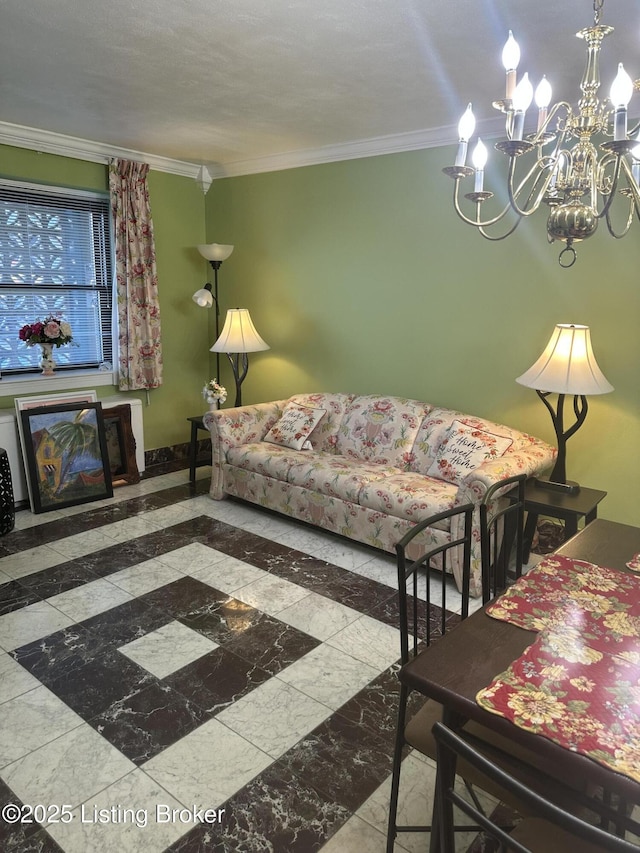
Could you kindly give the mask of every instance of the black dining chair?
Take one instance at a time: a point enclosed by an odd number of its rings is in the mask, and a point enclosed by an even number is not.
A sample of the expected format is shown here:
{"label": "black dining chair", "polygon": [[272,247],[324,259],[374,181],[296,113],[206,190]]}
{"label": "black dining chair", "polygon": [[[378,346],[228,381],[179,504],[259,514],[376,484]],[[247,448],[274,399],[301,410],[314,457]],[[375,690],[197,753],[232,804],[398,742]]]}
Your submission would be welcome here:
{"label": "black dining chair", "polygon": [[[405,665],[429,645],[436,641],[468,615],[469,601],[473,504],[464,504],[422,520],[396,544],[401,665]],[[400,825],[397,820],[402,762],[406,748],[410,747],[435,761],[438,755],[431,728],[443,719],[443,705],[428,698],[416,713],[408,715],[409,700],[420,696],[400,681],[396,735],[392,769],[386,853],[392,853],[397,833],[418,832],[431,832],[431,825]],[[535,764],[535,758],[530,752],[478,723],[471,721],[465,725],[465,730],[526,764]],[[453,616],[446,606],[452,580],[448,572],[454,557],[453,549],[459,549],[455,555],[459,560],[461,551],[461,615]],[[480,807],[474,786],[495,796],[495,792],[478,785],[475,770],[461,762],[457,770],[471,799]],[[432,579],[440,585],[441,611],[434,619],[430,588]],[[477,825],[455,827],[462,831],[477,829]],[[452,666],[464,666],[466,662],[453,660]],[[452,530],[461,526],[461,532],[452,538]],[[509,802],[510,807],[517,808],[518,802]],[[414,558],[408,556],[416,552],[418,556]],[[513,484],[506,483],[507,490]],[[482,776],[480,782],[487,783]]]}
{"label": "black dining chair", "polygon": [[[462,594],[461,619],[468,615],[469,598],[472,522],[474,508],[473,504],[465,504],[427,518],[415,525],[396,545],[398,577],[401,661],[403,666],[424,647],[446,632],[450,615],[446,607],[448,582],[447,573],[451,561],[453,549],[462,549]],[[387,841],[387,853],[392,853],[396,836],[400,832],[430,832],[431,826],[400,826],[397,822],[398,805],[401,769],[404,749],[409,746],[432,758],[436,759],[436,746],[431,734],[432,725],[442,717],[442,706],[428,699],[414,717],[407,721],[407,708],[410,692],[409,688],[401,682],[392,776]],[[439,618],[433,620],[430,584],[433,576],[440,580],[441,600],[441,612]],[[463,522],[461,535],[451,538],[451,530],[455,519]],[[429,539],[415,559],[410,559],[408,553],[418,550],[421,534]],[[423,534],[427,528],[443,531],[440,538],[434,541],[434,533]],[[424,584],[424,595],[419,594],[420,584]]]}
{"label": "black dining chair", "polygon": [[[522,853],[601,853],[608,850],[612,853],[638,853],[638,846],[624,839],[610,834],[595,824],[588,822],[524,783],[493,761],[485,754],[467,741],[463,730],[457,734],[441,723],[435,723],[433,732],[437,753],[436,806],[440,839],[439,853],[455,853],[454,832],[454,806],[480,826],[485,834],[499,843],[501,851],[516,851]],[[497,788],[503,792],[503,799],[517,799],[527,816],[508,831],[455,791],[455,767],[457,762],[462,762],[487,780],[486,784]]]}
{"label": "black dining chair", "polygon": [[506,588],[509,578],[520,578],[523,567],[523,553],[526,474],[520,474],[503,480],[489,488],[480,504],[480,521],[483,603],[485,604]]}

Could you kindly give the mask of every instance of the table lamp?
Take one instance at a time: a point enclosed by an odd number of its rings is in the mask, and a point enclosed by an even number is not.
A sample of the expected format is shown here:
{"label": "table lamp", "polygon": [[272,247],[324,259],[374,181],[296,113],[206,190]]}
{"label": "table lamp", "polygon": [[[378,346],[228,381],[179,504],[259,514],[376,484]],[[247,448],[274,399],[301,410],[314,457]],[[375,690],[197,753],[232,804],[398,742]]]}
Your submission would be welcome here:
{"label": "table lamp", "polygon": [[250,316],[248,309],[238,308],[228,310],[222,332],[209,351],[217,353],[223,352],[227,354],[233,371],[236,389],[235,406],[241,406],[241,385],[248,373],[248,353],[267,350],[270,348],[257,332]]}
{"label": "table lamp", "polygon": [[[548,480],[538,480],[538,485],[571,494],[579,493],[580,485],[566,479],[566,441],[583,425],[588,409],[586,395],[604,394],[614,390],[599,368],[592,349],[589,327],[584,325],[558,324],[541,356],[526,372],[517,378],[517,382],[536,391],[550,413],[557,438],[558,453],[556,463]],[[566,394],[573,395],[573,409],[576,420],[570,428],[564,430],[564,403]],[[547,398],[552,393],[559,394],[555,411]]]}

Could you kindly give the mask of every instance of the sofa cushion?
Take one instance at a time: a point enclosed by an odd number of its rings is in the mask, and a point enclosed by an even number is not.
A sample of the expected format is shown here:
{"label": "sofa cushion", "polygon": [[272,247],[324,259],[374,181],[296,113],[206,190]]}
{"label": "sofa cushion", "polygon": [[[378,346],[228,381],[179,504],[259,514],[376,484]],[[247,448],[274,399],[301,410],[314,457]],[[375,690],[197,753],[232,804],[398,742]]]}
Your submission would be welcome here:
{"label": "sofa cushion", "polygon": [[315,453],[311,456],[305,456],[296,464],[290,466],[287,477],[290,483],[330,496],[357,503],[361,490],[371,483],[381,481],[390,476],[401,473],[397,468],[373,463],[360,462],[356,465],[351,459],[339,456],[329,456]]}
{"label": "sofa cushion", "polygon": [[336,454],[337,440],[337,435],[347,407],[355,395],[339,393],[315,393],[295,395],[289,399],[289,403],[321,409],[325,410],[326,414],[311,434],[309,440],[313,449],[325,453]]}
{"label": "sofa cushion", "polygon": [[[408,472],[401,472],[365,486],[359,496],[359,502],[362,506],[415,522],[429,516],[449,509],[453,507],[458,489],[454,484],[420,474]],[[444,522],[438,525],[441,529],[448,529],[450,523]]]}
{"label": "sofa cushion", "polygon": [[313,451],[301,450],[297,451],[274,444],[263,442],[258,442],[228,449],[226,456],[227,462],[232,466],[271,477],[278,480],[287,481],[288,473],[291,467],[303,459],[307,459],[311,454],[316,455]]}
{"label": "sofa cushion", "polygon": [[440,446],[435,459],[427,473],[433,477],[438,477],[450,483],[460,484],[468,474],[478,468],[484,461],[501,457],[512,446],[512,440],[466,424],[457,420],[454,420]]}
{"label": "sofa cushion", "polygon": [[428,404],[404,398],[383,396],[356,396],[348,407],[338,433],[338,453],[356,460],[374,461],[381,464],[390,465],[402,470],[407,469],[410,462],[410,454],[421,423],[432,407]]}
{"label": "sofa cushion", "polygon": [[314,429],[324,417],[326,413],[324,409],[305,406],[289,402],[286,407],[281,417],[271,428],[264,438],[265,442],[272,443],[280,446],[297,450],[311,449],[311,444],[307,440]]}

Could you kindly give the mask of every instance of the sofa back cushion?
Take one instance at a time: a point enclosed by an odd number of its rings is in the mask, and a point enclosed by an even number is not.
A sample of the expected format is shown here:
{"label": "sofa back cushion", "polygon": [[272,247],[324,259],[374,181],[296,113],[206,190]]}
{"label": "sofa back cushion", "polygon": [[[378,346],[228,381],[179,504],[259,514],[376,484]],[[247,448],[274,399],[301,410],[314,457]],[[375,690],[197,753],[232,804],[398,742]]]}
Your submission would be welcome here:
{"label": "sofa back cushion", "polygon": [[326,413],[309,437],[312,449],[321,452],[333,454],[337,453],[338,432],[348,405],[353,399],[354,395],[338,393],[312,393],[295,395],[288,402],[302,406],[324,410]]}
{"label": "sofa back cushion", "polygon": [[431,409],[429,404],[404,398],[377,395],[355,397],[348,406],[338,432],[337,452],[354,459],[395,466],[404,470],[411,470],[411,453],[419,428]]}
{"label": "sofa back cushion", "polygon": [[510,446],[505,442],[501,442],[502,452],[510,453],[523,448],[531,441],[530,437],[515,429],[481,418],[456,411],[442,408],[433,408],[420,426],[411,453],[411,470],[425,474],[433,473],[444,441],[448,438],[450,429],[455,421],[463,425],[511,441]]}

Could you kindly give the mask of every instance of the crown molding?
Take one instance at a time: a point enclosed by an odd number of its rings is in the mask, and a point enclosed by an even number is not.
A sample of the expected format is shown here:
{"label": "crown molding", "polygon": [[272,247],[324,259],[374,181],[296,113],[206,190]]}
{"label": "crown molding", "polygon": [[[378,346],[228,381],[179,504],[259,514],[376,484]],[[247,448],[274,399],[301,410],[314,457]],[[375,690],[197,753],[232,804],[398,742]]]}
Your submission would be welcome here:
{"label": "crown molding", "polygon": [[[139,151],[0,121],[0,143],[87,161],[107,164],[114,158],[127,158],[148,163],[151,169],[196,179],[206,194],[212,180],[231,177],[277,171],[349,160],[451,145],[457,143],[457,129],[452,126],[406,132],[316,148],[293,151],[226,163],[197,164],[154,155]],[[504,131],[502,119],[491,119],[478,122],[477,128],[484,138],[498,137]]]}
{"label": "crown molding", "polygon": [[147,163],[151,169],[196,179],[201,169],[200,164],[195,164],[93,141],[20,125],[0,121],[0,144],[29,149],[87,161],[107,164],[114,158],[130,159]]}
{"label": "crown molding", "polygon": [[[458,139],[457,129],[454,125],[432,129],[426,129],[397,134],[383,136],[312,149],[294,151],[257,158],[230,162],[223,165],[212,163],[207,167],[213,180],[223,178],[276,171],[335,162],[451,145],[457,143]],[[478,122],[477,127],[484,138],[498,137],[504,130],[504,119],[490,119]]]}

